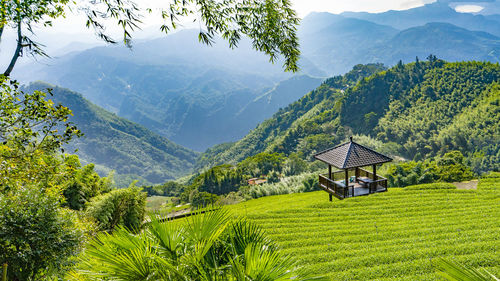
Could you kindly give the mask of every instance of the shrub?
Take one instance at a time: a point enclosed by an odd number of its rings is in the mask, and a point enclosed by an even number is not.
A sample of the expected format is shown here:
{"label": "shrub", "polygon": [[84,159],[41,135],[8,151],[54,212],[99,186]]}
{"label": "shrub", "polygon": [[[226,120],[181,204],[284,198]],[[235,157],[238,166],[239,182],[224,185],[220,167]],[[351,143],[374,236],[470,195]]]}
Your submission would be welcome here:
{"label": "shrub", "polygon": [[309,187],[304,186],[304,181],[306,181],[313,177],[318,177],[318,175],[314,173],[305,173],[300,175],[283,178],[280,182],[275,183],[261,184],[263,185],[245,186],[239,189],[243,197],[248,198],[258,198],[266,196],[279,195],[283,194],[298,193],[309,191]]}
{"label": "shrub", "polygon": [[118,189],[94,198],[89,204],[86,211],[87,216],[96,221],[99,230],[104,231],[111,231],[120,225],[132,230],[139,230],[144,220],[146,200],[146,193],[142,192],[140,188],[134,186],[124,189]]}
{"label": "shrub", "polygon": [[8,263],[8,280],[41,280],[51,276],[66,265],[68,258],[79,253],[80,245],[84,238],[84,231],[76,216],[72,211],[60,207],[60,201],[58,196],[49,194],[34,187],[27,187],[18,190],[8,195],[0,195],[0,263]]}
{"label": "shrub", "polygon": [[482,174],[482,178],[500,178],[500,172],[498,172],[490,171],[490,172],[483,175]]}

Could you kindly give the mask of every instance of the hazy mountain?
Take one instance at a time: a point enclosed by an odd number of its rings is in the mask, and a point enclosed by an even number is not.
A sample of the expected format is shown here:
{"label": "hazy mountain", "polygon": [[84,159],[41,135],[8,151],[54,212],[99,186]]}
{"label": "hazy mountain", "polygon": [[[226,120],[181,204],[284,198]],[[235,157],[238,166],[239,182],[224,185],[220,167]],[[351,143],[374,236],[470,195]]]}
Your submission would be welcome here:
{"label": "hazy mountain", "polygon": [[265,56],[250,49],[246,41],[237,49],[231,50],[220,41],[212,48],[196,43],[195,31],[187,30],[163,38],[136,43],[132,50],[121,47],[98,47],[49,61],[51,65],[39,65],[19,70],[15,76],[23,81],[42,80],[78,91],[94,103],[121,116],[138,123],[184,146],[201,151],[215,144],[239,139],[260,122],[273,114],[275,110],[292,102],[320,84],[321,79],[309,78],[302,76],[281,84],[293,83],[293,87],[288,87],[288,93],[279,93],[279,97],[268,99],[264,104],[259,98],[275,88],[279,81],[293,77],[291,73],[284,73],[280,65],[271,65]]}
{"label": "hazy mountain", "polygon": [[85,134],[83,138],[76,139],[67,146],[67,152],[71,153],[76,149],[76,153],[84,163],[95,163],[102,174],[111,170],[115,170],[118,178],[127,175],[132,175],[136,178],[142,178],[153,183],[161,183],[190,173],[197,154],[190,150],[174,143],[142,126],[124,119],[93,104],[75,92],[45,83],[37,82],[29,85],[27,89],[31,91],[37,89],[41,90],[52,88],[53,96],[48,97],[55,102],[63,104],[72,110],[74,115],[70,120]]}
{"label": "hazy mountain", "polygon": [[360,63],[375,62],[383,62],[382,58],[378,57],[371,57],[369,61],[366,61],[365,52],[377,45],[383,45],[399,32],[393,27],[376,24],[368,21],[350,18],[345,17],[328,13],[310,13],[302,22],[299,32],[299,36],[301,40],[302,55],[330,75],[345,73],[355,65]]}
{"label": "hazy mountain", "polygon": [[416,55],[424,60],[431,53],[442,59],[449,61],[475,60],[480,61],[500,62],[500,38],[485,32],[475,31],[471,31],[446,23],[430,23],[425,25],[408,29],[400,32],[390,40],[371,49],[365,52],[367,61],[372,61],[376,57],[381,58],[381,60],[389,65],[394,65],[397,61],[402,60],[406,62],[415,60]]}
{"label": "hazy mountain", "polygon": [[92,102],[120,116],[142,125],[177,143],[195,150],[202,151],[216,144],[236,141],[279,109],[298,99],[317,86],[321,80],[304,75],[323,77],[345,73],[355,65],[380,62],[390,66],[401,60],[405,62],[412,61],[417,57],[424,60],[430,53],[448,61],[479,60],[499,62],[500,39],[487,31],[498,34],[495,15],[479,15],[458,13],[443,1],[404,11],[392,11],[377,14],[359,13],[346,13],[339,15],[324,13],[313,13],[304,18],[298,31],[301,42],[302,56],[300,62],[302,70],[298,77],[282,72],[281,61],[271,65],[266,56],[253,50],[249,41],[244,39],[236,50],[229,49],[226,43],[219,39],[213,47],[205,46],[197,42],[197,30],[184,30],[163,38],[136,41],[132,50],[123,47],[113,46],[93,48],[49,60],[42,63],[18,68],[13,77],[26,81],[42,80],[78,91]]}
{"label": "hazy mountain", "polygon": [[[415,60],[415,57],[425,58],[431,53],[448,61],[479,60],[485,60],[493,62],[499,62],[499,48],[500,38],[484,31],[473,31],[447,23],[429,23],[399,31],[390,26],[378,24],[363,20],[325,13],[312,13],[303,20],[301,31],[301,38],[305,38],[302,46],[304,55],[314,64],[331,75],[344,73],[354,65],[361,63],[370,63],[381,62],[387,65],[394,65],[400,60],[407,62]],[[368,14],[374,16],[377,14]]]}

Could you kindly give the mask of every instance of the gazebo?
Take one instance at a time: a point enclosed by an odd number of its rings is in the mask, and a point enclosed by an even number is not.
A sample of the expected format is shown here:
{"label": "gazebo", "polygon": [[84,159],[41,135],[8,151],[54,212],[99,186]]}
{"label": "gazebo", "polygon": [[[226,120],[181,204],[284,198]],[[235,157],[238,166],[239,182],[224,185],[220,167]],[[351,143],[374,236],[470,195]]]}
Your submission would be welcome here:
{"label": "gazebo", "polygon": [[[318,153],[314,155],[315,159],[319,160],[329,165],[328,174],[319,174],[319,187],[328,192],[330,201],[332,201],[332,196],[342,199],[352,197],[387,191],[387,179],[376,174],[377,165],[392,161],[391,158],[359,144],[353,141],[351,137],[349,142],[337,146]],[[372,173],[362,167],[372,166]],[[332,166],[340,170],[332,173]]]}

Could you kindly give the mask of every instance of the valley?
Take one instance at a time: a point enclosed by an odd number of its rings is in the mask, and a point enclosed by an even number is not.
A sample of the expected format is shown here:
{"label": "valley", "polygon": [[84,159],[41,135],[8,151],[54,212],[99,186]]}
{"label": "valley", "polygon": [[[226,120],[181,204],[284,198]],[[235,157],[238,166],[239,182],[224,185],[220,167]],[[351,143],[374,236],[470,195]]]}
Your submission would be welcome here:
{"label": "valley", "polygon": [[[162,2],[126,1],[20,1],[0,2],[0,64],[7,64],[0,80],[0,271],[3,281],[40,281],[63,280],[86,281],[169,281],[404,280],[490,281],[500,278],[500,20],[500,0],[484,2],[443,0],[421,1],[346,1],[268,0],[228,1],[206,0]],[[84,34],[76,27],[91,29]]]}

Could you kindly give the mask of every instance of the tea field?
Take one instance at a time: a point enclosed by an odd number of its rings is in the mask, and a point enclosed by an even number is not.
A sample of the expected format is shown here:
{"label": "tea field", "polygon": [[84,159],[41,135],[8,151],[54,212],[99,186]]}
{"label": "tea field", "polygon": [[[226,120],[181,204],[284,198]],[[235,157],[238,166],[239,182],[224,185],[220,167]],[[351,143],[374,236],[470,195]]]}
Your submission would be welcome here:
{"label": "tea field", "polygon": [[233,213],[248,217],[264,228],[271,238],[278,242],[285,252],[298,258],[304,271],[328,277],[332,280],[440,280],[435,274],[431,262],[434,257],[447,257],[468,265],[485,268],[496,276],[500,276],[500,183],[500,178],[481,179],[477,190],[468,190],[446,189],[446,185],[431,185],[407,189],[393,188],[384,193],[329,202],[327,193],[322,191],[307,193],[273,196],[247,201],[230,207]]}

